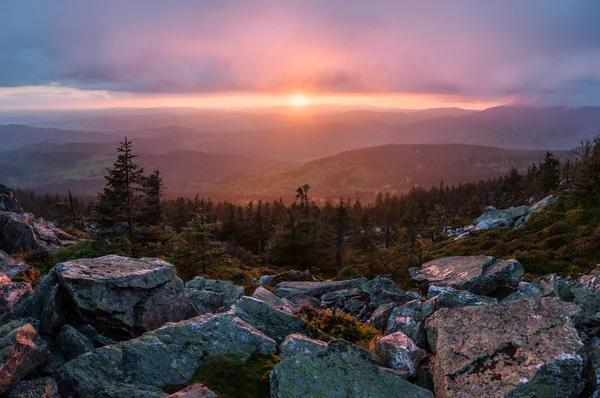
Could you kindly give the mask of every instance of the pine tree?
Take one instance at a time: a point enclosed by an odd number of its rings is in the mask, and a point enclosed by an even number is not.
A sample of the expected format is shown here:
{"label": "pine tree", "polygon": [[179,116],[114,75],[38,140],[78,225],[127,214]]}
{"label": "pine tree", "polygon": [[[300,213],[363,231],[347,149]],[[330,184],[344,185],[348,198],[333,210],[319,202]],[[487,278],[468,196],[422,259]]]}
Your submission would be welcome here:
{"label": "pine tree", "polygon": [[117,149],[118,155],[112,168],[106,168],[106,186],[98,197],[98,201],[94,209],[92,220],[94,224],[95,234],[101,240],[117,241],[117,243],[127,242],[133,257],[137,256],[135,237],[136,220],[140,215],[143,207],[141,194],[143,178],[143,171],[134,161],[136,157],[132,152],[132,143],[125,138],[124,142],[120,142],[121,146]]}
{"label": "pine tree", "polygon": [[547,152],[544,161],[540,164],[538,174],[536,180],[536,188],[541,197],[545,197],[552,191],[557,188],[560,182],[560,161],[555,158],[551,152]]}
{"label": "pine tree", "polygon": [[596,138],[593,145],[582,159],[580,164],[575,174],[573,185],[569,192],[569,196],[575,204],[592,205],[600,202],[600,138]]}

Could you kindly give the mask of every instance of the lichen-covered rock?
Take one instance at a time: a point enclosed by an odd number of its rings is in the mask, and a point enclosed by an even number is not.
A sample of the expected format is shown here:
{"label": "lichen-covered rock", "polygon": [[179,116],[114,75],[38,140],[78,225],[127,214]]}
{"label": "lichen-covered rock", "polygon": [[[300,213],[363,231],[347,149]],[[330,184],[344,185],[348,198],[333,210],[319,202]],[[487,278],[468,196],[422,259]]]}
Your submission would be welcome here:
{"label": "lichen-covered rock", "polygon": [[323,305],[328,306],[332,306],[343,307],[345,302],[347,299],[359,297],[363,293],[360,289],[356,288],[352,288],[348,289],[338,290],[333,292],[327,293],[321,296],[321,301]]}
{"label": "lichen-covered rock", "polygon": [[378,358],[380,365],[396,370],[408,372],[409,376],[415,376],[418,364],[425,354],[425,351],[416,346],[412,340],[408,336],[401,332],[397,332],[383,337],[377,341],[375,348],[375,352]]}
{"label": "lichen-covered rock", "polygon": [[303,319],[280,310],[264,302],[248,296],[244,296],[238,300],[232,309],[233,313],[259,330],[271,338],[278,342],[282,342],[288,335],[302,331],[305,327],[305,323]]}
{"label": "lichen-covered rock", "polygon": [[371,316],[367,322],[367,324],[374,325],[377,329],[381,330],[385,328],[388,322],[391,312],[400,305],[394,302],[383,304],[375,309]]}
{"label": "lichen-covered rock", "polygon": [[93,342],[87,337],[81,333],[71,325],[65,325],[57,337],[57,342],[65,353],[68,359],[73,359],[88,352],[92,352],[95,348]]}
{"label": "lichen-covered rock", "polygon": [[435,309],[444,308],[458,308],[473,305],[485,305],[497,303],[497,299],[490,297],[474,294],[464,290],[459,290],[449,287],[442,287],[431,285],[428,290],[427,298],[429,303],[433,304]]}
{"label": "lichen-covered rock", "polygon": [[193,314],[193,309],[184,289],[182,281],[176,277],[174,266],[162,260],[145,258],[137,259],[111,255],[92,259],[80,259],[57,264],[54,270],[62,287],[73,302],[78,314],[84,322],[89,323],[102,332],[109,330],[117,331],[123,334],[134,336],[146,331],[154,329],[167,322],[183,320]]}
{"label": "lichen-covered rock", "polygon": [[22,317],[26,311],[29,303],[29,298],[33,292],[33,290],[30,283],[22,282],[12,282],[7,276],[0,274],[0,324],[7,322],[10,319],[16,319]]}
{"label": "lichen-covered rock", "polygon": [[487,211],[474,221],[475,228],[476,230],[483,229],[493,229],[501,226],[506,227],[514,227],[516,222],[523,217],[527,216],[530,210],[529,206],[523,205],[524,206],[512,207],[508,209],[494,210]]}
{"label": "lichen-covered rock", "polygon": [[282,361],[274,368],[270,375],[271,383],[271,397],[282,398],[336,398],[359,397],[384,398],[395,397],[406,398],[410,397],[427,398],[434,398],[431,393],[412,384],[397,375],[380,369],[377,364],[377,359],[374,354],[357,346],[342,340],[337,340],[330,343],[327,348],[314,356],[299,354]]}
{"label": "lichen-covered rock", "polygon": [[435,354],[434,377],[436,396],[441,398],[452,397],[483,397],[487,396],[534,397],[576,397],[582,391],[584,383],[582,379],[583,360],[580,354],[583,346],[571,321],[581,310],[575,305],[552,297],[539,300],[527,299],[485,306],[474,306],[457,309],[441,309],[427,320],[428,341]]}
{"label": "lichen-covered rock", "polygon": [[186,293],[190,300],[197,314],[200,315],[207,313],[223,312],[228,311],[237,300],[244,295],[244,287],[235,285],[232,281],[213,280],[209,280],[199,276],[185,283]]}
{"label": "lichen-covered rock", "polygon": [[413,279],[419,282],[445,287],[450,287],[461,290],[466,290],[472,293],[484,295],[493,291],[500,286],[517,286],[524,271],[522,265],[516,260],[501,260],[488,256],[471,256],[459,257],[446,257],[423,264],[420,270],[413,272]]}
{"label": "lichen-covered rock", "polygon": [[364,284],[359,288],[368,295],[369,301],[369,306],[374,309],[384,304],[392,302],[399,304],[403,304],[409,301],[419,298],[412,293],[405,291],[399,287],[387,276],[378,276]]}
{"label": "lichen-covered rock", "polygon": [[532,215],[540,212],[545,208],[555,203],[556,203],[557,199],[554,195],[549,195],[543,199],[533,205],[529,208],[528,213],[526,216],[525,221],[527,221],[531,216]]}
{"label": "lichen-covered rock", "polygon": [[4,251],[0,250],[0,274],[3,274],[9,277],[15,276],[22,272],[26,271],[30,267],[22,261],[15,259],[11,257]]}
{"label": "lichen-covered rock", "polygon": [[367,282],[367,278],[361,278],[352,280],[338,281],[314,282],[283,282],[278,284],[276,288],[275,294],[280,297],[285,298],[296,295],[304,295],[319,298],[328,293],[347,289],[358,288],[366,282]]}
{"label": "lichen-covered rock", "polygon": [[265,303],[284,312],[293,313],[296,308],[294,304],[285,299],[282,299],[277,296],[261,286],[260,286],[253,292],[252,297]]}
{"label": "lichen-covered rock", "polygon": [[286,337],[284,341],[281,344],[279,349],[280,351],[279,356],[281,360],[286,359],[300,353],[306,355],[314,357],[319,352],[327,348],[327,343],[313,339],[301,334],[293,334]]}
{"label": "lichen-covered rock", "polygon": [[209,357],[219,355],[235,355],[244,360],[248,360],[254,353],[271,354],[275,353],[277,346],[275,342],[241,319],[229,313],[204,315],[176,323],[171,323],[137,338],[114,345],[99,348],[91,353],[79,357],[65,364],[58,372],[57,379],[61,388],[77,396],[126,398],[145,397],[161,397],[165,395],[161,387],[167,384],[183,384],[190,380],[199,366]]}
{"label": "lichen-covered rock", "polygon": [[66,246],[71,244],[77,240],[77,239],[41,219],[36,221],[32,214],[0,211],[0,248],[9,253],[28,251],[40,248],[49,248]]}
{"label": "lichen-covered rock", "polygon": [[6,186],[0,184],[0,211],[18,213],[23,213],[23,209],[18,203],[18,202],[14,197],[13,192]]}
{"label": "lichen-covered rock", "polygon": [[197,383],[191,385],[184,389],[168,396],[167,398],[218,398],[216,394],[208,389],[207,387],[201,384]]}
{"label": "lichen-covered rock", "polygon": [[50,377],[45,377],[36,379],[18,382],[6,395],[6,398],[60,398],[58,388],[55,380]]}
{"label": "lichen-covered rock", "polygon": [[551,274],[538,279],[534,280],[529,283],[523,282],[520,283],[518,289],[502,300],[504,302],[529,298],[534,299],[546,297],[559,297],[559,291],[562,284],[567,283],[561,278],[555,276],[557,275]]}
{"label": "lichen-covered rock", "polygon": [[46,343],[41,339],[33,325],[29,323],[25,323],[19,320],[14,320],[0,327],[0,394],[5,393],[15,384],[44,363],[49,357],[49,352]]}
{"label": "lichen-covered rock", "polygon": [[275,286],[281,282],[316,281],[316,278],[312,276],[309,272],[305,271],[304,272],[300,271],[291,270],[274,275],[264,275],[256,282],[261,285],[266,285]]}

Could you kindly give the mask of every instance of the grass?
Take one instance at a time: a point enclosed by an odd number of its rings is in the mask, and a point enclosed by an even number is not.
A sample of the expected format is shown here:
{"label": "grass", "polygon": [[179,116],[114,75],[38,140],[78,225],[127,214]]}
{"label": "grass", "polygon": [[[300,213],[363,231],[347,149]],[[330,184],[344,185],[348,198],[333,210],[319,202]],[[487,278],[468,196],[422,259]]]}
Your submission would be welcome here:
{"label": "grass", "polygon": [[232,355],[220,355],[209,358],[196,371],[193,377],[188,383],[181,385],[168,385],[163,388],[165,392],[171,394],[195,383],[201,383],[217,394],[221,398],[269,398],[270,392],[269,373],[280,360],[276,355],[267,355],[255,353],[248,361],[244,362],[239,357]]}

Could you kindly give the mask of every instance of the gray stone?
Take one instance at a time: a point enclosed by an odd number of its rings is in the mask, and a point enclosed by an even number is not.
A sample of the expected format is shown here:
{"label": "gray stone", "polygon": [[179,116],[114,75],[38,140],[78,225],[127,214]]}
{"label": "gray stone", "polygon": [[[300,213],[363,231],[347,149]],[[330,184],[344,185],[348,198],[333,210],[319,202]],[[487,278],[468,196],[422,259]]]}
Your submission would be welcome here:
{"label": "gray stone", "polygon": [[350,288],[327,293],[321,296],[321,301],[323,305],[328,306],[332,306],[343,307],[344,303],[347,299],[360,296],[363,292],[357,288]]}
{"label": "gray stone", "polygon": [[228,311],[235,302],[244,295],[244,287],[235,285],[232,281],[213,280],[209,280],[199,276],[185,283],[186,288],[186,292],[196,311],[200,315],[206,313],[223,312]]}
{"label": "gray stone", "polygon": [[23,322],[19,320],[14,320],[0,327],[0,394],[7,392],[11,387],[48,360],[50,354],[46,344],[40,337],[32,324]]}
{"label": "gray stone", "polygon": [[358,288],[368,280],[363,278],[349,280],[341,281],[311,282],[283,282],[278,284],[276,288],[275,294],[280,297],[284,298],[288,298],[295,295],[304,295],[319,298],[328,293],[346,289]]}
{"label": "gray stone", "polygon": [[305,327],[305,323],[303,319],[280,310],[252,297],[244,296],[238,300],[232,309],[233,313],[259,330],[271,338],[278,342],[282,342],[288,335],[302,331]]}
{"label": "gray stone", "polygon": [[414,300],[403,305],[393,309],[389,317],[385,331],[386,334],[391,334],[397,332],[402,332],[420,347],[426,347],[426,341],[425,326],[424,321],[437,309],[433,306],[425,306],[423,301],[419,300]]}
{"label": "gray stone", "polygon": [[330,342],[327,348],[314,356],[299,354],[284,360],[277,364],[270,375],[271,383],[271,397],[284,398],[336,398],[359,397],[382,398],[398,397],[403,398],[413,397],[426,398],[433,398],[433,394],[412,384],[395,374],[380,369],[377,364],[377,359],[374,354],[348,342],[341,340]]}
{"label": "gray stone", "polygon": [[543,209],[556,203],[557,199],[554,195],[550,195],[536,203],[530,207],[527,216],[526,214],[525,222],[529,219],[531,215],[541,212]]}
{"label": "gray stone", "polygon": [[216,394],[208,389],[207,387],[201,384],[196,383],[182,390],[168,396],[167,398],[218,398]]}
{"label": "gray stone", "polygon": [[473,222],[477,225],[476,229],[485,229],[494,228],[500,226],[513,227],[516,220],[527,215],[530,210],[528,206],[524,205],[523,206],[513,207],[508,209],[487,211]]}
{"label": "gray stone", "polygon": [[389,317],[393,310],[400,305],[392,302],[392,303],[383,304],[376,309],[375,310],[367,322],[367,323],[376,327],[377,329],[382,330],[386,327]]}
{"label": "gray stone", "polygon": [[18,203],[18,202],[14,197],[13,192],[9,188],[4,185],[0,185],[0,211],[6,212],[19,213],[23,213],[23,209]]}
{"label": "gray stone", "polygon": [[529,298],[533,299],[547,297],[559,297],[559,287],[562,282],[562,278],[558,278],[553,274],[551,275],[547,275],[541,278],[534,280],[529,283],[520,282],[518,289],[502,300],[504,302]]}
{"label": "gray stone", "polygon": [[262,285],[266,285],[275,286],[282,282],[287,282],[310,281],[317,281],[310,273],[299,271],[292,270],[284,272],[274,275],[265,275],[259,278],[258,284]]}
{"label": "gray stone", "polygon": [[0,274],[3,274],[9,277],[15,276],[27,270],[30,267],[22,261],[15,259],[11,257],[4,251],[0,250]]}
{"label": "gray stone", "polygon": [[62,238],[71,242],[78,240],[41,219],[37,222],[32,214],[0,211],[0,247],[8,253],[25,252],[41,248],[61,247],[65,245]]}
{"label": "gray stone", "polygon": [[4,323],[11,319],[17,319],[22,317],[25,313],[29,304],[29,299],[33,292],[33,290],[30,283],[22,282],[12,282],[7,276],[0,274],[0,324]]}
{"label": "gray stone", "polygon": [[449,287],[442,287],[431,285],[428,290],[427,298],[429,303],[434,303],[434,311],[440,308],[457,308],[474,305],[485,305],[497,303],[497,299],[490,297],[480,295],[476,295],[465,290],[459,290]]}
{"label": "gray stone", "polygon": [[188,318],[194,311],[184,289],[182,281],[176,277],[174,266],[162,260],[145,258],[135,259],[111,255],[92,259],[80,259],[57,264],[54,270],[62,287],[73,302],[81,319],[101,331],[111,330],[134,336],[146,331],[154,329],[165,323]]}
{"label": "gray stone", "polygon": [[76,358],[88,352],[92,352],[95,348],[93,342],[87,337],[78,331],[71,325],[65,325],[57,337],[57,342],[63,350],[69,360]]}
{"label": "gray stone", "polygon": [[285,312],[291,313],[295,312],[296,308],[294,304],[285,299],[282,299],[277,296],[261,286],[259,286],[253,293],[252,297],[265,303],[272,307],[273,307]]}
{"label": "gray stone", "polygon": [[137,338],[114,345],[99,348],[91,353],[79,357],[65,364],[58,372],[57,379],[61,388],[77,396],[126,398],[145,397],[161,397],[165,395],[161,387],[167,384],[183,384],[190,380],[199,366],[209,357],[220,355],[235,355],[246,361],[255,353],[274,354],[277,347],[275,342],[239,318],[229,313],[204,315],[176,323],[171,323]]}
{"label": "gray stone", "polygon": [[378,276],[373,279],[363,284],[360,288],[363,292],[367,293],[369,298],[369,306],[374,309],[386,303],[394,302],[399,304],[403,304],[413,300],[419,296],[415,297],[414,294],[406,292],[395,284],[388,276]]}
{"label": "gray stone", "polygon": [[317,353],[327,349],[327,343],[313,339],[301,334],[292,334],[287,336],[281,344],[279,349],[280,351],[279,356],[281,360],[289,358],[297,354],[302,354],[315,357]]}
{"label": "gray stone", "polygon": [[375,352],[378,358],[380,365],[391,368],[395,370],[404,371],[408,372],[408,376],[415,376],[419,361],[425,356],[425,351],[416,346],[415,344],[408,336],[401,332],[396,332],[383,337],[377,341],[375,348]]}
{"label": "gray stone", "polygon": [[348,299],[344,304],[343,310],[347,313],[354,315],[357,315],[361,313],[365,308],[367,304],[365,301],[357,299]]}
{"label": "gray stone", "polygon": [[435,354],[434,377],[436,398],[467,396],[479,397],[490,396],[531,397],[577,397],[585,386],[582,379],[583,363],[581,352],[583,345],[571,321],[581,310],[575,305],[552,297],[539,300],[527,299],[485,306],[474,306],[457,309],[441,309],[427,320],[427,332],[429,344]]}
{"label": "gray stone", "polygon": [[516,260],[501,260],[488,256],[473,256],[469,257],[446,257],[423,264],[421,268],[413,279],[417,281],[444,287],[452,287],[456,289],[469,291],[476,294],[484,295],[493,291],[500,286],[517,286],[524,271],[520,263]]}
{"label": "gray stone", "polygon": [[55,380],[50,377],[40,378],[26,381],[22,381],[18,383],[6,394],[6,398],[60,398],[58,388]]}

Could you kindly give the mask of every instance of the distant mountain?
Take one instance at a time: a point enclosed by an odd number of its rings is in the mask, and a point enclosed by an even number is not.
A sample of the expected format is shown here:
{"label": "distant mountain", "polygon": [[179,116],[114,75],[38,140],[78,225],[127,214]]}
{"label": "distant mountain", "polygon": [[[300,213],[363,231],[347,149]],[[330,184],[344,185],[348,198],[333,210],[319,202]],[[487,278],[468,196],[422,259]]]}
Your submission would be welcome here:
{"label": "distant mountain", "polygon": [[[442,179],[447,185],[504,175],[514,167],[524,171],[530,164],[543,160],[546,151],[509,150],[488,147],[453,144],[447,145],[389,145],[355,150],[305,163],[291,165],[281,170],[268,174],[246,177],[222,184],[208,184],[195,189],[241,195],[275,197],[290,195],[299,185],[307,183],[312,186],[311,192],[314,197],[337,198],[341,196],[368,197],[379,191],[400,191],[409,189],[415,185],[426,187],[437,185]],[[564,158],[573,156],[570,152],[556,152],[557,156]]]}
{"label": "distant mountain", "polygon": [[[14,187],[35,189],[40,192],[54,192],[63,193],[69,190],[79,194],[94,194],[100,191],[104,185],[103,173],[105,168],[111,165],[116,155],[116,143],[92,143],[48,144],[44,143],[0,153],[0,183]],[[190,192],[190,185],[227,181],[247,175],[271,172],[286,166],[285,162],[261,156],[220,154],[178,149],[162,153],[143,153],[143,145],[137,146],[138,164],[150,172],[157,168],[163,175],[165,184],[170,193],[183,192]]]}

